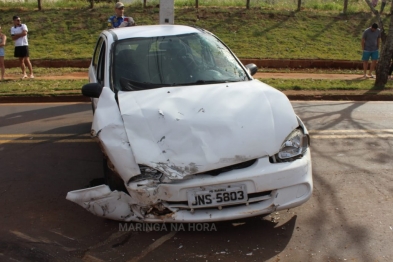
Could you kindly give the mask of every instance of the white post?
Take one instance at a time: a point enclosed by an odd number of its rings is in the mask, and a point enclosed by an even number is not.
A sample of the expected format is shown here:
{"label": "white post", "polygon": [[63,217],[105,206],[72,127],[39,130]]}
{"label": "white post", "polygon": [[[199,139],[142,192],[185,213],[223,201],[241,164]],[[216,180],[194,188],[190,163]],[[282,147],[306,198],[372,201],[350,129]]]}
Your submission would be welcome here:
{"label": "white post", "polygon": [[160,0],[160,5],[159,3],[160,8],[159,13],[159,24],[174,24],[174,0]]}

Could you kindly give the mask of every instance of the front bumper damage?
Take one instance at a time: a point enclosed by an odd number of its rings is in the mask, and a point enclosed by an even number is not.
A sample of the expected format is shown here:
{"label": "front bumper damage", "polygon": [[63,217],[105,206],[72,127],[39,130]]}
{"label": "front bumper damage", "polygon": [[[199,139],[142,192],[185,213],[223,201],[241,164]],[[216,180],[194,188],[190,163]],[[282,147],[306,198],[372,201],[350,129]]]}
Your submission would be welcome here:
{"label": "front bumper damage", "polygon": [[[289,163],[272,164],[267,157],[258,159],[252,166],[241,170],[235,170],[213,177],[206,175],[199,175],[187,180],[175,183],[153,185],[133,183],[127,186],[130,195],[123,192],[112,191],[105,185],[69,192],[67,198],[83,207],[95,215],[106,218],[122,221],[153,222],[211,222],[237,219],[266,214],[298,206],[304,203],[311,197],[313,185],[312,181],[310,152],[308,151],[303,158]],[[238,205],[209,208],[193,209],[187,206],[187,189],[202,188],[209,185],[224,185],[234,183],[239,183],[239,177],[243,177],[240,182],[246,185],[248,194],[248,202],[242,205]]]}
{"label": "front bumper damage", "polygon": [[[139,130],[139,137],[146,133],[156,139],[143,139],[153,145],[145,148],[130,145],[130,136],[136,136],[130,132],[130,123],[140,123],[131,119],[132,111],[127,115],[121,114],[113,93],[109,88],[103,88],[95,113],[92,129],[92,137],[99,142],[103,152],[115,168],[115,171],[124,182],[127,192],[111,191],[107,185],[102,185],[95,187],[68,192],[66,199],[76,203],[95,215],[105,218],[121,221],[150,222],[209,222],[230,220],[266,214],[300,205],[308,200],[311,196],[313,187],[312,182],[311,158],[309,149],[302,158],[291,162],[277,163],[271,163],[268,156],[272,154],[288,133],[302,123],[294,117],[281,116],[278,109],[267,107],[261,110],[272,112],[268,117],[269,121],[259,122],[264,124],[259,133],[270,132],[275,129],[281,131],[274,133],[269,137],[275,137],[274,141],[267,141],[263,142],[271,152],[261,151],[258,147],[246,158],[231,158],[231,164],[241,163],[245,161],[253,161],[251,165],[243,168],[222,172],[218,175],[212,175],[208,172],[192,173],[192,169],[187,169],[188,174],[180,173],[179,169],[172,169],[174,175],[169,175],[169,179],[154,178],[148,179],[135,179],[143,176],[139,163],[144,163],[140,158],[145,155],[147,160],[152,148],[157,150],[156,157],[158,161],[162,156],[155,145],[161,146],[159,138],[165,136],[157,132],[158,128],[152,129],[153,124],[147,122],[143,124],[150,129],[142,130],[140,126],[133,126]],[[212,186],[223,187],[240,184],[246,188],[247,196],[245,203],[197,208],[190,208],[187,193],[191,190],[201,190]],[[225,167],[229,164],[216,156],[227,153],[219,147],[203,147],[201,152],[205,152],[205,158],[197,163],[202,163],[199,168],[209,170],[213,167]],[[240,124],[244,117],[238,116],[237,122],[225,125],[231,129],[238,126],[237,132],[232,130],[233,136],[242,142],[242,137],[248,137],[246,133],[241,136],[242,132],[246,132]],[[166,125],[171,121],[176,124],[184,120],[188,127],[192,127],[192,119],[171,119],[168,113],[165,117]],[[169,150],[173,157],[183,149],[181,143],[175,148],[172,143],[164,146],[171,148],[162,154],[168,154]],[[280,97],[274,97],[276,102],[281,104],[282,113],[292,110],[288,101],[282,101]],[[205,145],[211,145],[215,138],[203,136],[201,143]],[[170,138],[172,126],[168,126],[168,131],[165,137],[168,141],[175,141],[177,136]],[[147,113],[140,108],[137,115],[146,117]],[[145,104],[133,97],[132,101],[137,105]],[[166,169],[160,169],[158,165],[153,168],[165,174]],[[285,118],[284,125],[274,121]],[[124,124],[124,118],[129,119],[128,124]],[[177,94],[177,104],[181,94]],[[201,123],[207,119],[200,118]],[[169,108],[164,112],[172,112]],[[189,137],[194,140],[199,137]],[[157,120],[162,121],[161,115]],[[254,97],[248,93],[247,97]],[[175,163],[182,163],[181,159]],[[276,116],[271,119],[271,114]]]}

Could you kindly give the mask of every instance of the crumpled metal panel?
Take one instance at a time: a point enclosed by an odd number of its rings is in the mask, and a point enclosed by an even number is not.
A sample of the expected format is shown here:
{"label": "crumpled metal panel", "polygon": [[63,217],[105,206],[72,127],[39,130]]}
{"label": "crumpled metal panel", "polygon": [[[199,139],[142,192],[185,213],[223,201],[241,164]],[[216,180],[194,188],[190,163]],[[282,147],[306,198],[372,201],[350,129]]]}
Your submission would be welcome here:
{"label": "crumpled metal panel", "polygon": [[186,176],[235,164],[260,157],[277,153],[285,138],[298,124],[294,111],[287,97],[275,89],[257,80],[243,82],[211,85],[161,88],[134,92],[119,92],[118,96],[120,109],[129,141],[137,163],[150,166],[166,174],[169,179],[181,179]]}
{"label": "crumpled metal panel", "polygon": [[144,214],[142,214],[140,207],[136,205],[130,196],[123,192],[115,191],[111,191],[107,184],[94,187],[68,192],[66,199],[71,201],[81,206],[93,214],[97,216],[120,221],[136,221],[144,219]]}
{"label": "crumpled metal panel", "polygon": [[103,149],[115,168],[117,172],[126,183],[132,177],[140,174],[139,166],[137,164],[135,160],[134,154],[130,146],[121,115],[118,106],[116,102],[114,93],[108,88],[104,87],[100,96],[94,116],[92,128],[92,136],[98,138]]}

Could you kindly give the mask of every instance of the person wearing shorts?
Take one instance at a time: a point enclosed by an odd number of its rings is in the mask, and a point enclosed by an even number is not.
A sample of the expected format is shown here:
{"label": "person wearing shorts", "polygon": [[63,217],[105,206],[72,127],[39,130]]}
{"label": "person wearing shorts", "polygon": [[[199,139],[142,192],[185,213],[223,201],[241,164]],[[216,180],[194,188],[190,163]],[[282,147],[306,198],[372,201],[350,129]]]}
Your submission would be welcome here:
{"label": "person wearing shorts", "polygon": [[5,69],[4,62],[5,51],[4,48],[6,44],[6,39],[7,39],[6,35],[2,33],[2,29],[0,25],[0,63],[1,77],[1,81],[4,80]]}
{"label": "person wearing shorts", "polygon": [[13,22],[14,26],[11,29],[11,33],[12,39],[15,43],[15,47],[14,56],[15,57],[19,58],[20,65],[22,72],[22,79],[24,79],[28,77],[26,73],[26,64],[30,72],[29,78],[34,78],[32,66],[29,57],[29,49],[27,35],[28,29],[26,25],[21,23],[21,20],[19,16],[13,16]]}
{"label": "person wearing shorts", "polygon": [[378,28],[378,24],[374,23],[373,23],[371,27],[366,29],[363,33],[361,42],[363,53],[362,58],[363,64],[364,78],[367,78],[367,74],[366,74],[368,66],[368,62],[371,58],[371,62],[370,69],[368,77],[375,78],[373,74],[371,73],[375,70],[376,63],[379,57],[379,48],[381,37],[380,29]]}

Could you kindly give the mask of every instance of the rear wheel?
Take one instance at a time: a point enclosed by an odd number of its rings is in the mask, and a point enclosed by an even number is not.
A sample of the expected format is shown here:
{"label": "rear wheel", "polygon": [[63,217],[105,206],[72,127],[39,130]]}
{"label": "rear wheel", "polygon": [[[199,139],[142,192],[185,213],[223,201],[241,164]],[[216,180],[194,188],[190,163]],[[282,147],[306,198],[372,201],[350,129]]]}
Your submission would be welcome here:
{"label": "rear wheel", "polygon": [[109,168],[108,163],[111,164],[109,160],[108,161],[106,157],[103,157],[103,167],[105,183],[106,184],[109,186],[112,191],[116,190],[118,191],[122,191],[128,194],[128,192],[121,177],[119,177],[119,175]]}

